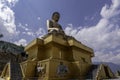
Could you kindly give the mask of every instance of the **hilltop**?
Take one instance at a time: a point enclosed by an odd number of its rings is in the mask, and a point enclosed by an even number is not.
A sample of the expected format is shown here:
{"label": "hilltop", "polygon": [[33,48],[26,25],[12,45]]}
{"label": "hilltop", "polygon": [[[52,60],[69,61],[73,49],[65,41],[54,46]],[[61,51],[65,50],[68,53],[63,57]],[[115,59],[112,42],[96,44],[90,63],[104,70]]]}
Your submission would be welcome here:
{"label": "hilltop", "polygon": [[0,41],[0,74],[3,69],[6,63],[12,60],[14,60],[15,61],[18,54],[22,53],[23,51],[24,53],[24,47],[23,46],[19,46],[9,42],[4,41]]}
{"label": "hilltop", "polygon": [[0,42],[0,52],[4,52],[9,53],[18,54],[24,51],[24,47],[23,46],[19,46],[9,42],[1,41]]}

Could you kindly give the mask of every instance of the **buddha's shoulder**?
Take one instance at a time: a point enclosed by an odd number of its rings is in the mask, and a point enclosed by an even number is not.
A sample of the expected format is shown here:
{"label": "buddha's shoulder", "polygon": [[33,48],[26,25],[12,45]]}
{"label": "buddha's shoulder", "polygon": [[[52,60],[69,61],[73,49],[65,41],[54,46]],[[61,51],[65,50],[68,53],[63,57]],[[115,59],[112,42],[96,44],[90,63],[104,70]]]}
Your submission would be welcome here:
{"label": "buddha's shoulder", "polygon": [[47,20],[47,22],[49,22],[53,23],[53,21],[51,20]]}

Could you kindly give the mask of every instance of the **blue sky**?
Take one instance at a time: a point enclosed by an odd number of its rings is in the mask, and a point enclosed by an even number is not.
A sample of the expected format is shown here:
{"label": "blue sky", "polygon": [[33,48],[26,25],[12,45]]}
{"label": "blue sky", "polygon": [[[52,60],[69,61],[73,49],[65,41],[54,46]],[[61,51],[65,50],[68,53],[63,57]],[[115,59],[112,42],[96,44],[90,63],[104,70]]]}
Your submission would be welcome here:
{"label": "blue sky", "polygon": [[26,46],[29,42],[38,37],[40,37],[47,33],[46,22],[47,19],[51,19],[51,16],[54,11],[58,11],[61,15],[60,21],[59,22],[62,26],[67,35],[73,36],[84,44],[94,49],[95,55],[97,57],[93,58],[93,61],[108,62],[120,63],[120,36],[120,0],[1,0],[0,3],[0,33],[4,34],[4,37],[0,39],[7,41],[12,42],[18,45],[22,44]]}
{"label": "blue sky", "polygon": [[[109,0],[93,0],[88,2],[88,0],[78,0],[76,1],[72,0],[68,1],[62,0],[56,0],[58,1],[54,0],[50,1],[46,0],[35,0],[37,1],[31,0],[20,0],[13,9],[15,13],[16,19],[16,23],[22,22],[20,23],[24,24],[29,23],[29,25],[33,27],[33,26],[35,27],[42,26],[46,26],[46,20],[50,18],[51,18],[51,14],[55,11],[56,11],[60,12],[61,16],[60,22],[63,26],[64,27],[69,23],[71,23],[77,27],[78,26],[83,25],[81,26],[86,25],[95,24],[98,20],[99,18],[100,20],[100,16],[99,13],[102,7],[106,4],[110,4],[112,2]],[[86,21],[85,18],[92,18],[93,16],[96,17],[94,21],[95,22]],[[37,17],[40,17],[41,19],[41,21],[37,21]],[[29,12],[29,16],[28,14]]]}

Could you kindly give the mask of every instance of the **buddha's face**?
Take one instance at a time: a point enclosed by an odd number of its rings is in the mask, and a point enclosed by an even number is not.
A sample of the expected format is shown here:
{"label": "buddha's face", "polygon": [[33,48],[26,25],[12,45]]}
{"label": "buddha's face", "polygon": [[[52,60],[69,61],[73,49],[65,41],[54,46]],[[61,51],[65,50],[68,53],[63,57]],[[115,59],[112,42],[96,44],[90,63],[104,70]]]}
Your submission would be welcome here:
{"label": "buddha's face", "polygon": [[53,15],[52,18],[55,22],[58,22],[60,17],[60,15],[56,13],[56,14]]}

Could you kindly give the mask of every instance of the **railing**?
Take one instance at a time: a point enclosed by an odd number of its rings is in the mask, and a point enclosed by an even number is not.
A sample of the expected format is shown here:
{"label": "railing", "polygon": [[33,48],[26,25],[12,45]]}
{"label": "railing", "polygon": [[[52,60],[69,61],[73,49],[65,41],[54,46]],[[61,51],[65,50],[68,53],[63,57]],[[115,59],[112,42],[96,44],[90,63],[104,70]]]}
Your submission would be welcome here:
{"label": "railing", "polygon": [[10,76],[11,80],[22,80],[23,75],[22,77],[22,75],[21,68],[19,64],[19,63],[14,62],[13,64],[11,61],[10,66]]}

